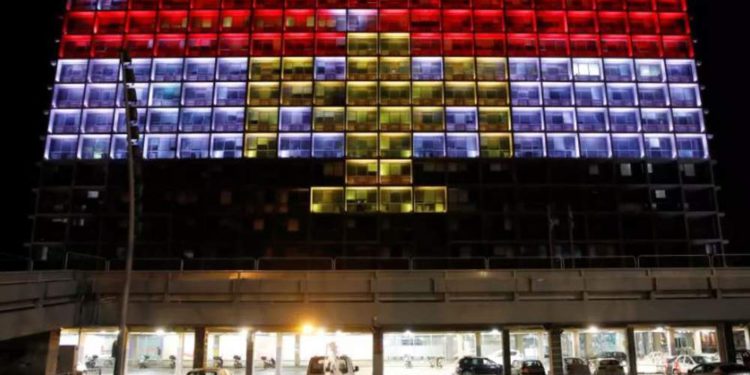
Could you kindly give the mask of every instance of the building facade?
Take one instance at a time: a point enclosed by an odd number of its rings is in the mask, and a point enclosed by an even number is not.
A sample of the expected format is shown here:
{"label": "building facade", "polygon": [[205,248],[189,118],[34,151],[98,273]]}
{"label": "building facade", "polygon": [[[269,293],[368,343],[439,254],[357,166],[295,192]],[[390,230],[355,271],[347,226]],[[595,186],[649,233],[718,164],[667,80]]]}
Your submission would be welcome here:
{"label": "building facade", "polygon": [[685,0],[70,0],[64,19],[31,242],[32,257],[53,261],[69,251],[113,259],[123,256],[126,230],[125,117],[119,55],[124,48],[133,56],[143,163],[143,193],[137,258],[254,258],[267,257],[422,258],[631,257],[661,255],[722,254],[724,242],[689,19]]}

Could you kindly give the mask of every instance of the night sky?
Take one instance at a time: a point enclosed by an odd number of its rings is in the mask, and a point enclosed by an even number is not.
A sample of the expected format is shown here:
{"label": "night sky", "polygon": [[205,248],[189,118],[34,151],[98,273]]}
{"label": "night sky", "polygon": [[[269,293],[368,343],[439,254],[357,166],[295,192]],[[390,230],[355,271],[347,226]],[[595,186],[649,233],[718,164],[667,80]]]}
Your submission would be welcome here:
{"label": "night sky", "polygon": [[[3,180],[7,190],[4,208],[7,209],[0,253],[24,253],[23,244],[30,239],[29,215],[33,212],[33,189],[39,172],[35,164],[42,158],[43,144],[40,139],[46,128],[45,110],[49,108],[49,87],[53,78],[53,68],[50,63],[56,52],[55,39],[59,37],[64,0],[23,0],[4,3],[2,7],[12,7],[4,15],[2,39],[5,71],[4,110],[14,115],[5,116],[4,160],[12,168]],[[750,136],[750,121],[740,113],[747,112],[749,106],[747,91],[740,88],[742,78],[739,72],[748,72],[747,59],[742,57],[747,51],[749,32],[737,32],[744,27],[748,28],[747,12],[742,11],[744,1],[690,0],[691,12],[694,19],[693,29],[699,61],[703,63],[699,71],[702,84],[707,88],[704,94],[705,107],[711,111],[707,118],[709,132],[715,135],[710,148],[718,164],[716,170],[721,187],[720,206],[726,214],[724,234],[731,242],[728,253],[750,253],[750,177],[748,140],[742,136]]]}

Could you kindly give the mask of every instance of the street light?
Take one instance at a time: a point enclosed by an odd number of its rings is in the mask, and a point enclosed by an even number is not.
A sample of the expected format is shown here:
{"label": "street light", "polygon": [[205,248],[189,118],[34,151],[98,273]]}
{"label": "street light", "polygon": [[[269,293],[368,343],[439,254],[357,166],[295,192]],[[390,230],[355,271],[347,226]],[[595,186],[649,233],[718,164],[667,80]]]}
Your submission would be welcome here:
{"label": "street light", "polygon": [[126,364],[127,338],[127,318],[134,252],[136,229],[137,191],[136,193],[137,179],[141,173],[136,163],[141,157],[138,147],[139,133],[137,120],[138,116],[136,105],[137,101],[137,94],[134,87],[135,81],[135,75],[132,65],[132,60],[127,51],[123,50],[120,56],[120,64],[123,78],[127,139],[127,149],[128,187],[129,202],[128,221],[128,238],[125,271],[125,277],[122,295],[120,317],[120,325],[117,342],[117,355],[115,359],[115,370],[114,375],[124,375]]}

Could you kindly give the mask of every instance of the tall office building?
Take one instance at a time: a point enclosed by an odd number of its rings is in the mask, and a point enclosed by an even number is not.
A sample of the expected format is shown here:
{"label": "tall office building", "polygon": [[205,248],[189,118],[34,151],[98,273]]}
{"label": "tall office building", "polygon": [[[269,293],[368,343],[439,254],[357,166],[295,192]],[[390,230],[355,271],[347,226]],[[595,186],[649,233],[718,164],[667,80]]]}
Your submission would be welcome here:
{"label": "tall office building", "polygon": [[126,226],[125,119],[119,57],[123,48],[133,56],[143,163],[143,196],[137,252],[138,258],[256,258],[260,257],[419,258],[495,258],[499,261],[529,257],[592,257],[722,253],[723,240],[689,19],[683,0],[70,0],[64,17],[31,245],[32,257],[53,260],[70,251],[113,259],[124,255]]}

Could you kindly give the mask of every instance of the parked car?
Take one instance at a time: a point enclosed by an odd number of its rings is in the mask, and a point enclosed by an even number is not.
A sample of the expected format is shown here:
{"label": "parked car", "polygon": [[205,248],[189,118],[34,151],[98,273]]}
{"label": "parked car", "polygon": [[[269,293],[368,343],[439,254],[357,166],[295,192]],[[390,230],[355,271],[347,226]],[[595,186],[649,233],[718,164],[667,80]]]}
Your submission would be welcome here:
{"label": "parked car", "polygon": [[737,362],[738,364],[742,364],[747,367],[750,367],[750,350],[742,349],[738,350],[737,351]]}
{"label": "parked car", "polygon": [[207,368],[203,369],[194,369],[188,372],[187,375],[232,375],[230,371],[226,369],[222,368]]}
{"label": "parked car", "polygon": [[545,375],[546,371],[541,361],[537,360],[520,360],[512,362],[512,367],[511,371],[512,375]]}
{"label": "parked car", "polygon": [[[489,355],[489,358],[495,362],[499,364],[503,364],[503,351],[501,350],[493,353]],[[510,357],[511,362],[523,360],[524,358],[523,354],[517,350],[515,350],[511,349],[510,352],[511,356]]]}
{"label": "parked car", "polygon": [[[335,367],[327,357],[321,356],[312,356],[309,361],[306,375],[317,375],[330,374],[334,373]],[[354,366],[350,357],[346,356],[338,356],[335,366],[338,366],[338,371],[342,374],[352,374],[359,371],[359,366]]]}
{"label": "parked car", "polygon": [[750,375],[750,368],[743,365],[713,362],[715,363],[709,363],[701,364],[688,371],[687,374],[692,375]]}
{"label": "parked car", "polygon": [[487,358],[482,357],[464,356],[457,362],[457,366],[455,370],[455,375],[478,375],[482,374],[493,375],[503,375],[503,366]]}
{"label": "parked car", "polygon": [[613,358],[603,359],[599,360],[594,375],[625,375],[624,368],[620,360]]}
{"label": "parked car", "polygon": [[623,366],[627,366],[627,355],[625,352],[613,351],[608,351],[604,352],[599,352],[593,359],[597,361],[604,359],[616,359]]}
{"label": "parked car", "polygon": [[585,360],[575,357],[568,357],[563,359],[564,364],[563,369],[563,373],[566,375],[591,375],[591,372]]}
{"label": "parked car", "polygon": [[665,371],[665,375],[684,375],[688,373],[688,371],[699,365],[704,364],[711,362],[712,361],[707,360],[706,357],[699,355],[679,355],[667,361],[667,363]]}

